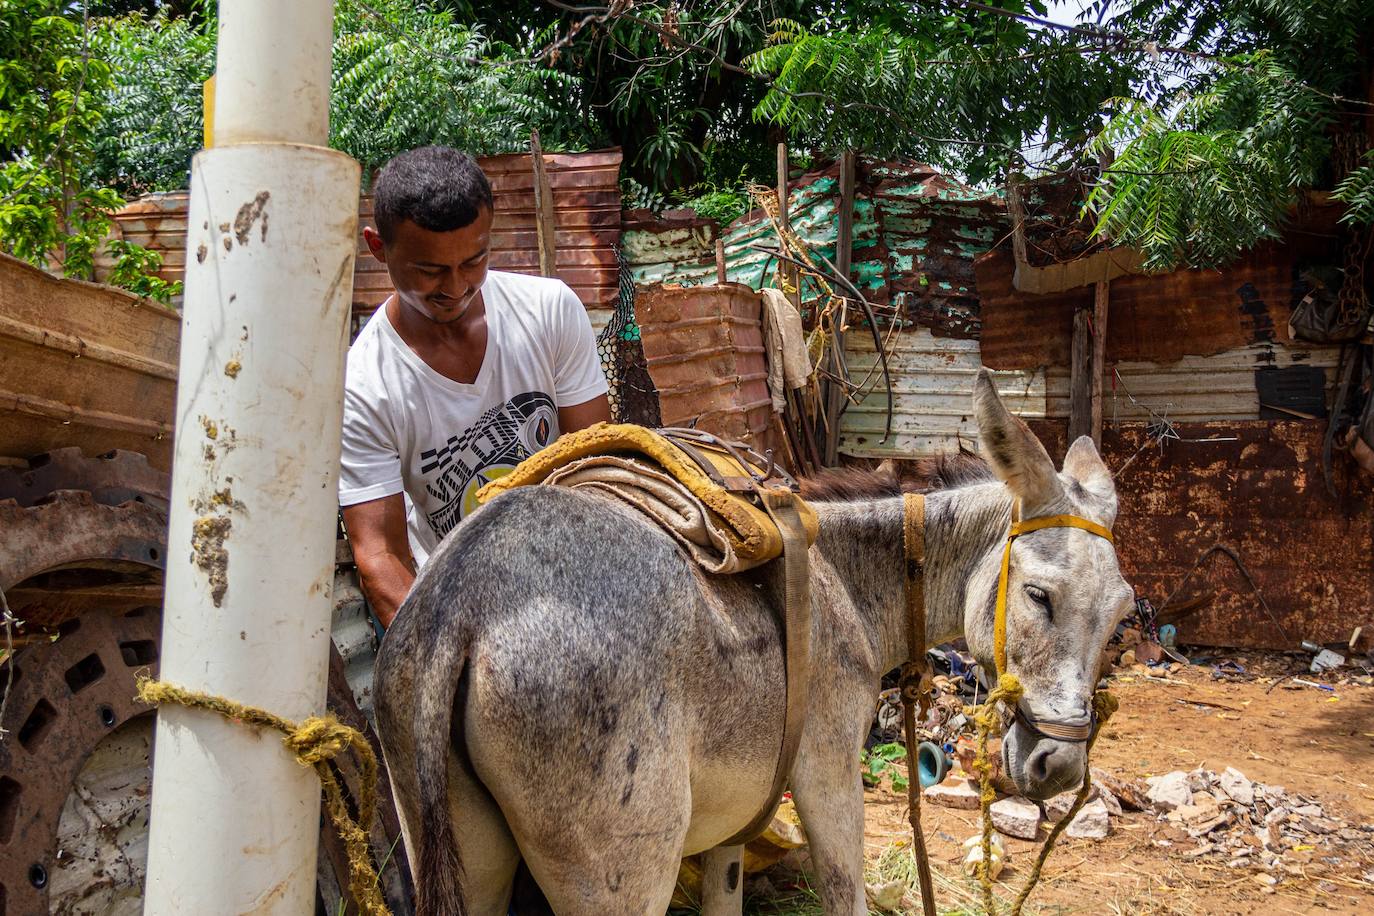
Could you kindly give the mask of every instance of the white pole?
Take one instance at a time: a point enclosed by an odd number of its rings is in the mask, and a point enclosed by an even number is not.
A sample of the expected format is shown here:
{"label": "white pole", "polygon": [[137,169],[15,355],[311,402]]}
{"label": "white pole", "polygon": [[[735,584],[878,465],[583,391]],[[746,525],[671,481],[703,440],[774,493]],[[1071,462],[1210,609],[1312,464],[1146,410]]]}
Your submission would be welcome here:
{"label": "white pole", "polygon": [[[343,373],[355,245],[360,167],[348,157],[326,149],[333,0],[222,0],[213,149],[198,154],[193,165],[160,678],[193,691],[220,695],[298,721],[325,708]],[[279,736],[170,704],[158,710],[145,914],[305,914],[313,911],[321,787],[315,775],[286,753]]]}

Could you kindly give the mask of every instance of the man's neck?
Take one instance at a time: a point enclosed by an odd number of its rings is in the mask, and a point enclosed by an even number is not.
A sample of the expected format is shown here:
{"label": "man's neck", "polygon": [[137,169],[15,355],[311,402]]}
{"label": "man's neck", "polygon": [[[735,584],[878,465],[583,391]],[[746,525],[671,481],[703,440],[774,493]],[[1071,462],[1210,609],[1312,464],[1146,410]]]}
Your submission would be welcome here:
{"label": "man's neck", "polygon": [[426,352],[439,348],[465,348],[486,331],[486,312],[483,294],[479,290],[467,309],[460,317],[448,322],[436,322],[406,306],[394,295],[386,302],[387,318],[400,336],[410,347],[418,352]]}

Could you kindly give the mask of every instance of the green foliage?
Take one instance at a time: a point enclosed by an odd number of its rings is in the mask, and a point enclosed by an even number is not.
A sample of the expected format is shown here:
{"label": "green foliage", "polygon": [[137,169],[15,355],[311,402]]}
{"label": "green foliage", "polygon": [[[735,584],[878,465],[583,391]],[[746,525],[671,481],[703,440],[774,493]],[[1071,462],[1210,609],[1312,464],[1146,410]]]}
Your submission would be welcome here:
{"label": "green foliage", "polygon": [[[56,268],[69,277],[93,278],[96,252],[112,228],[112,213],[124,203],[114,188],[94,186],[86,180],[94,161],[97,138],[103,123],[102,100],[113,85],[112,68],[98,53],[80,11],[59,0],[0,0],[0,249],[42,267]],[[134,245],[122,242],[111,247],[114,263],[114,282],[166,301],[176,288],[144,273],[154,255]]]}
{"label": "green foliage", "polygon": [[338,0],[331,109],[331,144],[357,158],[368,169],[381,165],[393,155],[420,145],[442,143],[479,155],[528,149],[530,129],[540,127],[542,144],[550,148],[578,144],[579,117],[553,102],[559,94],[576,95],[576,82],[565,74],[537,69],[511,47],[490,42],[477,29],[458,25],[450,12],[404,0]]}
{"label": "green foliage", "polygon": [[1149,266],[1168,267],[1180,262],[1210,266],[1226,262],[1261,239],[1277,237],[1299,188],[1313,186],[1331,152],[1326,130],[1332,118],[1328,100],[1312,92],[1268,52],[1238,57],[1169,110],[1128,99],[1115,100],[1119,110],[1089,147],[1091,153],[1116,152],[1116,157],[1088,197],[1087,208],[1097,216],[1097,231],[1146,253]]}
{"label": "green foliage", "polygon": [[106,116],[95,147],[94,175],[101,181],[111,183],[127,196],[186,187],[192,157],[203,145],[203,83],[212,75],[215,65],[215,33],[212,22],[202,27],[185,18],[173,19],[162,12],[150,17],[136,14],[101,21],[95,44],[112,68],[112,84],[105,100]]}
{"label": "green foliage", "polygon": [[[1348,208],[1342,219],[1346,222],[1362,224],[1374,223],[1374,164],[1370,164],[1356,169],[1348,174],[1335,190],[1332,196],[1346,203]],[[1374,163],[1374,150],[1366,154],[1365,158]]]}
{"label": "green foliage", "polygon": [[771,85],[754,114],[807,138],[832,154],[851,147],[878,156],[911,156],[982,181],[1005,173],[1011,158],[1043,134],[1049,144],[1081,143],[1096,120],[1101,99],[1129,92],[1129,69],[1104,54],[1082,52],[1079,38],[1051,31],[1031,29],[1014,20],[987,16],[953,16],[939,6],[920,6],[902,23],[806,26],[797,21],[778,20],[765,48],[747,58],[751,71],[771,78]]}
{"label": "green foliage", "polygon": [[892,791],[900,793],[907,791],[909,781],[905,765],[899,768],[896,764],[906,759],[906,747],[900,743],[883,743],[861,753],[861,774],[865,783],[871,786],[878,786],[885,775],[889,777]]}

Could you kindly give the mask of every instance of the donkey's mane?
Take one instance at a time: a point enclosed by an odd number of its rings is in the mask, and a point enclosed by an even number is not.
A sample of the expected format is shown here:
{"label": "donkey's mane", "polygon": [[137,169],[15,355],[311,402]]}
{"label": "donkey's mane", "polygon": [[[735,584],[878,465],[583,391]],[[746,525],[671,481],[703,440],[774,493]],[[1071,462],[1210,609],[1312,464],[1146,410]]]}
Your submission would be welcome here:
{"label": "donkey's mane", "polygon": [[820,502],[843,502],[894,497],[906,492],[921,493],[961,487],[995,480],[986,463],[974,453],[962,449],[958,452],[898,462],[886,461],[874,468],[848,467],[824,470],[799,480],[802,496],[808,500]]}

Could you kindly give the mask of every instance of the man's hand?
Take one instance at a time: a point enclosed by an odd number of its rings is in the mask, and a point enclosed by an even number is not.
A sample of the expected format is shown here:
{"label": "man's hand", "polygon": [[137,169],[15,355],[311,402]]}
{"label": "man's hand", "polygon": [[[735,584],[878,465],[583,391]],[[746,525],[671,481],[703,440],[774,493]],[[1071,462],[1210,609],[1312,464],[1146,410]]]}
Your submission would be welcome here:
{"label": "man's hand", "polygon": [[391,496],[346,507],[342,510],[344,522],[364,594],[383,627],[389,627],[415,580],[415,564],[409,546],[404,498],[400,493]]}
{"label": "man's hand", "polygon": [[603,394],[591,400],[575,405],[559,408],[558,414],[560,434],[572,433],[600,422],[608,422],[612,419],[608,396]]}

